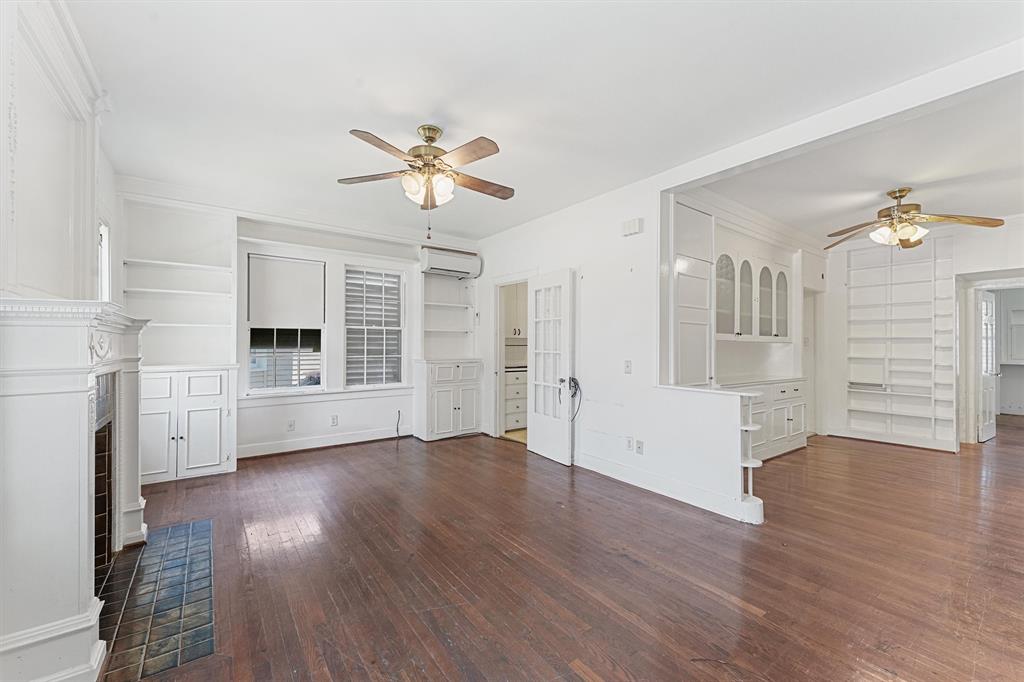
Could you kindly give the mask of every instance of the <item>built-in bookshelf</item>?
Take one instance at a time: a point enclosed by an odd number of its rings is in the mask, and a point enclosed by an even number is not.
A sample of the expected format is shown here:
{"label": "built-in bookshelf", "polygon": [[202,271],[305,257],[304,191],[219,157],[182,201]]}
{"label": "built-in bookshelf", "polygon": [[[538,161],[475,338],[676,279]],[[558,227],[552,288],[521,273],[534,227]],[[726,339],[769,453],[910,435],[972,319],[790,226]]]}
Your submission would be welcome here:
{"label": "built-in bookshelf", "polygon": [[938,237],[910,250],[872,246],[846,252],[847,319],[847,427],[850,435],[945,449],[956,450],[953,329],[955,305],[951,239]]}
{"label": "built-in bookshelf", "polygon": [[428,360],[461,359],[476,357],[476,333],[475,280],[471,280],[429,273],[423,273],[423,357]]}
{"label": "built-in bookshelf", "polygon": [[151,320],[141,338],[144,366],[187,366],[232,364],[235,356],[236,280],[234,273],[236,222],[233,217],[144,201],[125,200],[125,219],[128,224],[124,283],[125,305],[130,315]]}

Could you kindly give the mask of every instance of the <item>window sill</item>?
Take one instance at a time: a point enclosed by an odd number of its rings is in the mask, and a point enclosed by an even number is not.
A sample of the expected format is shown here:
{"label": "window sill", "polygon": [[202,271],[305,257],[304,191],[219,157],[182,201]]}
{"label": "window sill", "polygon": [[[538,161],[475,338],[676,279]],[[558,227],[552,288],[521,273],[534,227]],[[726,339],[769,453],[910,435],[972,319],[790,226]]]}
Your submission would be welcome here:
{"label": "window sill", "polygon": [[273,405],[303,402],[320,402],[325,401],[380,397],[391,395],[411,395],[413,387],[411,384],[390,384],[381,386],[344,388],[340,389],[294,390],[249,393],[238,398],[239,403],[254,403],[249,406],[269,406]]}

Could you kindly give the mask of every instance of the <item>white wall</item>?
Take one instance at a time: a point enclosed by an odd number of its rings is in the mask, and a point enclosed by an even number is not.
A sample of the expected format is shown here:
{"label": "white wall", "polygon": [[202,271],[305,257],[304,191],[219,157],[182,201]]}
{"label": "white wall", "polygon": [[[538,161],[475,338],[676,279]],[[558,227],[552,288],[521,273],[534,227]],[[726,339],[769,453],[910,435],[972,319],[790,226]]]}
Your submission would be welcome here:
{"label": "white wall", "polygon": [[[418,352],[421,300],[417,251],[412,247],[297,231],[287,227],[244,223],[238,249],[238,318],[237,353],[240,363],[238,414],[238,455],[245,457],[411,434],[413,419],[413,394],[411,386],[411,360]],[[321,347],[322,369],[320,387],[300,391],[252,392],[248,390],[247,262],[249,253],[317,260],[326,262],[325,321]],[[404,385],[384,388],[346,388],[344,384],[344,273],[347,265],[375,268],[404,273],[404,339],[406,361],[403,369]],[[361,249],[356,251],[279,242],[278,238]],[[337,417],[338,425],[332,425],[332,417]],[[289,430],[290,421],[294,421],[294,430]]]}

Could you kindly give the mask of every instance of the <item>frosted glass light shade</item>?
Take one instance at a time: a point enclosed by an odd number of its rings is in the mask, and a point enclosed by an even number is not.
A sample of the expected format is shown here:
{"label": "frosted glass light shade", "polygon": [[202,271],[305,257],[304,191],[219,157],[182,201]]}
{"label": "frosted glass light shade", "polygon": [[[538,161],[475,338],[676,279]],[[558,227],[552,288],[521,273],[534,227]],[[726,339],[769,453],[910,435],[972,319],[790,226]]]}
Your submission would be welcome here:
{"label": "frosted glass light shade", "polygon": [[439,205],[445,202],[451,198],[453,194],[455,186],[454,180],[451,176],[444,174],[439,174],[432,177],[435,195]]}
{"label": "frosted glass light shade", "polygon": [[898,238],[896,233],[888,226],[882,226],[869,233],[869,236],[871,240],[879,244],[893,246],[898,244]]}

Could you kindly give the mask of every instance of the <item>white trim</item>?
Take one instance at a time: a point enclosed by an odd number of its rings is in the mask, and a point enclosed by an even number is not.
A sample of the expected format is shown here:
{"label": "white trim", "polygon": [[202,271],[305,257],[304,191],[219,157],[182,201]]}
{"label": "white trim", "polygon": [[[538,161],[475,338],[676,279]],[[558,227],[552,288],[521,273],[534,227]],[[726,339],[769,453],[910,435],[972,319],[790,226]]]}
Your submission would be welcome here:
{"label": "white trim", "polygon": [[0,637],[0,655],[6,654],[12,651],[77,632],[97,624],[104,602],[93,596],[86,611],[66,618],[5,635]]}
{"label": "white trim", "polygon": [[[322,436],[312,436],[293,439],[246,444],[238,447],[238,457],[243,458],[268,454],[277,454],[300,450],[348,444],[395,437],[395,431],[390,428],[379,428]],[[412,435],[412,426],[399,426],[399,436],[407,436]]]}
{"label": "white trim", "polygon": [[326,389],[315,391],[283,391],[279,390],[266,393],[254,392],[238,398],[239,405],[238,409],[249,409],[257,407],[266,407],[304,403],[327,402],[342,400],[412,396],[414,387],[410,384],[404,383],[375,386],[362,386],[337,389]]}

